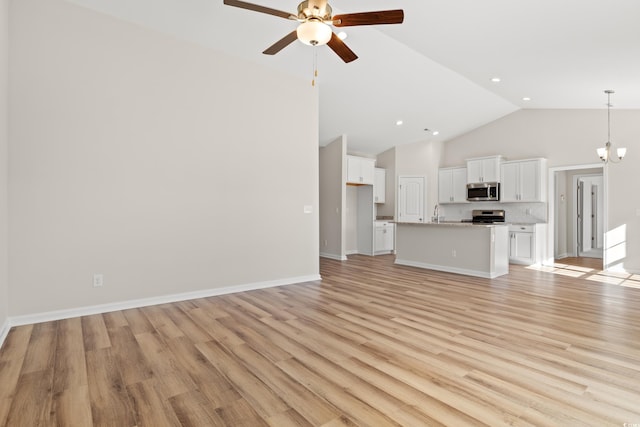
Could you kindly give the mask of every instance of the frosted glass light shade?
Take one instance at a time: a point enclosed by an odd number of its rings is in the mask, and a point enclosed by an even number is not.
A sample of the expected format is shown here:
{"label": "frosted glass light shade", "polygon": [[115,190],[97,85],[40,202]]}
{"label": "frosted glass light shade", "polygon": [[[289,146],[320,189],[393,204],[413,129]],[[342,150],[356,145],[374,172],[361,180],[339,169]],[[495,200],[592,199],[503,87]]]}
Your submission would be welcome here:
{"label": "frosted glass light shade", "polygon": [[618,148],[617,150],[617,154],[619,158],[619,159],[623,159],[626,154],[627,149],[625,148]]}
{"label": "frosted glass light shade", "polygon": [[297,35],[299,40],[305,44],[315,46],[323,45],[329,42],[331,38],[332,32],[331,28],[326,24],[320,21],[314,20],[310,20],[300,24],[297,29]]}
{"label": "frosted glass light shade", "polygon": [[599,157],[603,160],[606,160],[607,156],[607,151],[606,147],[602,147],[597,149],[597,153]]}

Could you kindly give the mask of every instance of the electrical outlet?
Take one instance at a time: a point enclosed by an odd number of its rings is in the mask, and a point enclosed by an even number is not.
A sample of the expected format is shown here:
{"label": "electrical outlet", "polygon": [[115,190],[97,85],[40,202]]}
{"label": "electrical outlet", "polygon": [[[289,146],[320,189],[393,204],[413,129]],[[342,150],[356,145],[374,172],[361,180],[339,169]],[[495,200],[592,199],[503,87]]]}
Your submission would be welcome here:
{"label": "electrical outlet", "polygon": [[452,255],[455,259],[457,256],[457,252],[454,248],[454,250],[452,250]]}
{"label": "electrical outlet", "polygon": [[97,273],[93,275],[93,286],[96,287],[102,287],[104,282],[104,279],[103,274],[101,274]]}

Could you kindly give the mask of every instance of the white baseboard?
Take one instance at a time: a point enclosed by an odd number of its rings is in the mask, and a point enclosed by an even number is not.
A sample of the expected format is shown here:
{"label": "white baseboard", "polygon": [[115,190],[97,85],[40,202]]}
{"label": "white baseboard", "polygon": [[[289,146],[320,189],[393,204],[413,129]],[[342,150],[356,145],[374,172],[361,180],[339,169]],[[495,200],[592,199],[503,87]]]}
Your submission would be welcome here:
{"label": "white baseboard", "polygon": [[10,317],[7,322],[6,328],[7,332],[10,327],[58,320],[110,312],[155,305],[171,303],[188,300],[268,288],[299,283],[315,281],[321,280],[320,275],[309,275],[247,284],[168,295],[132,300],[106,304],[68,309],[26,315]]}
{"label": "white baseboard", "polygon": [[556,258],[557,259],[561,259],[569,257],[570,256],[566,253],[562,253],[564,254],[558,254]]}
{"label": "white baseboard", "polygon": [[4,323],[0,329],[0,348],[2,348],[2,347],[11,327],[10,324],[9,319],[6,319]]}
{"label": "white baseboard", "polygon": [[414,267],[459,274],[472,276],[484,278],[495,278],[500,276],[504,274],[508,274],[508,271],[502,273],[498,272],[491,273],[483,271],[465,269],[447,266],[435,265],[419,262],[408,260],[396,259],[395,264]]}
{"label": "white baseboard", "polygon": [[346,261],[347,259],[347,257],[334,254],[320,252],[319,256],[325,258],[332,259],[340,261]]}

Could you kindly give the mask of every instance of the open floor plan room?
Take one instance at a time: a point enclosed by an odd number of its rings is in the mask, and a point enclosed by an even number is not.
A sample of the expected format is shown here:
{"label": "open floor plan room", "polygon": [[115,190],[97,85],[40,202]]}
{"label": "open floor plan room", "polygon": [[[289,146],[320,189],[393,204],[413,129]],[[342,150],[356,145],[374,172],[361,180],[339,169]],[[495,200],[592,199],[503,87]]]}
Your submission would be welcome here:
{"label": "open floor plan room", "polygon": [[622,426],[640,422],[640,277],[616,275],[566,264],[540,269],[514,265],[509,274],[496,279],[482,279],[394,265],[394,255],[372,257],[356,255],[345,262],[321,259],[322,281],[298,284],[12,328],[0,354],[0,426],[62,425],[166,426],[435,426],[439,425],[596,426]]}

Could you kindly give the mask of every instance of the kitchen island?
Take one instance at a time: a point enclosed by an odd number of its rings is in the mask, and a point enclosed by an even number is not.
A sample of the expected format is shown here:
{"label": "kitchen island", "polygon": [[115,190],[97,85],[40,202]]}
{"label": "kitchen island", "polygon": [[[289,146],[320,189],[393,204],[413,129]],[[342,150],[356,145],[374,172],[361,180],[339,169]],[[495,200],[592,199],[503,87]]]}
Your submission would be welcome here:
{"label": "kitchen island", "polygon": [[499,224],[478,224],[453,222],[451,223],[396,223],[396,264],[411,266],[486,278],[493,278],[509,273],[509,234],[507,225]]}

